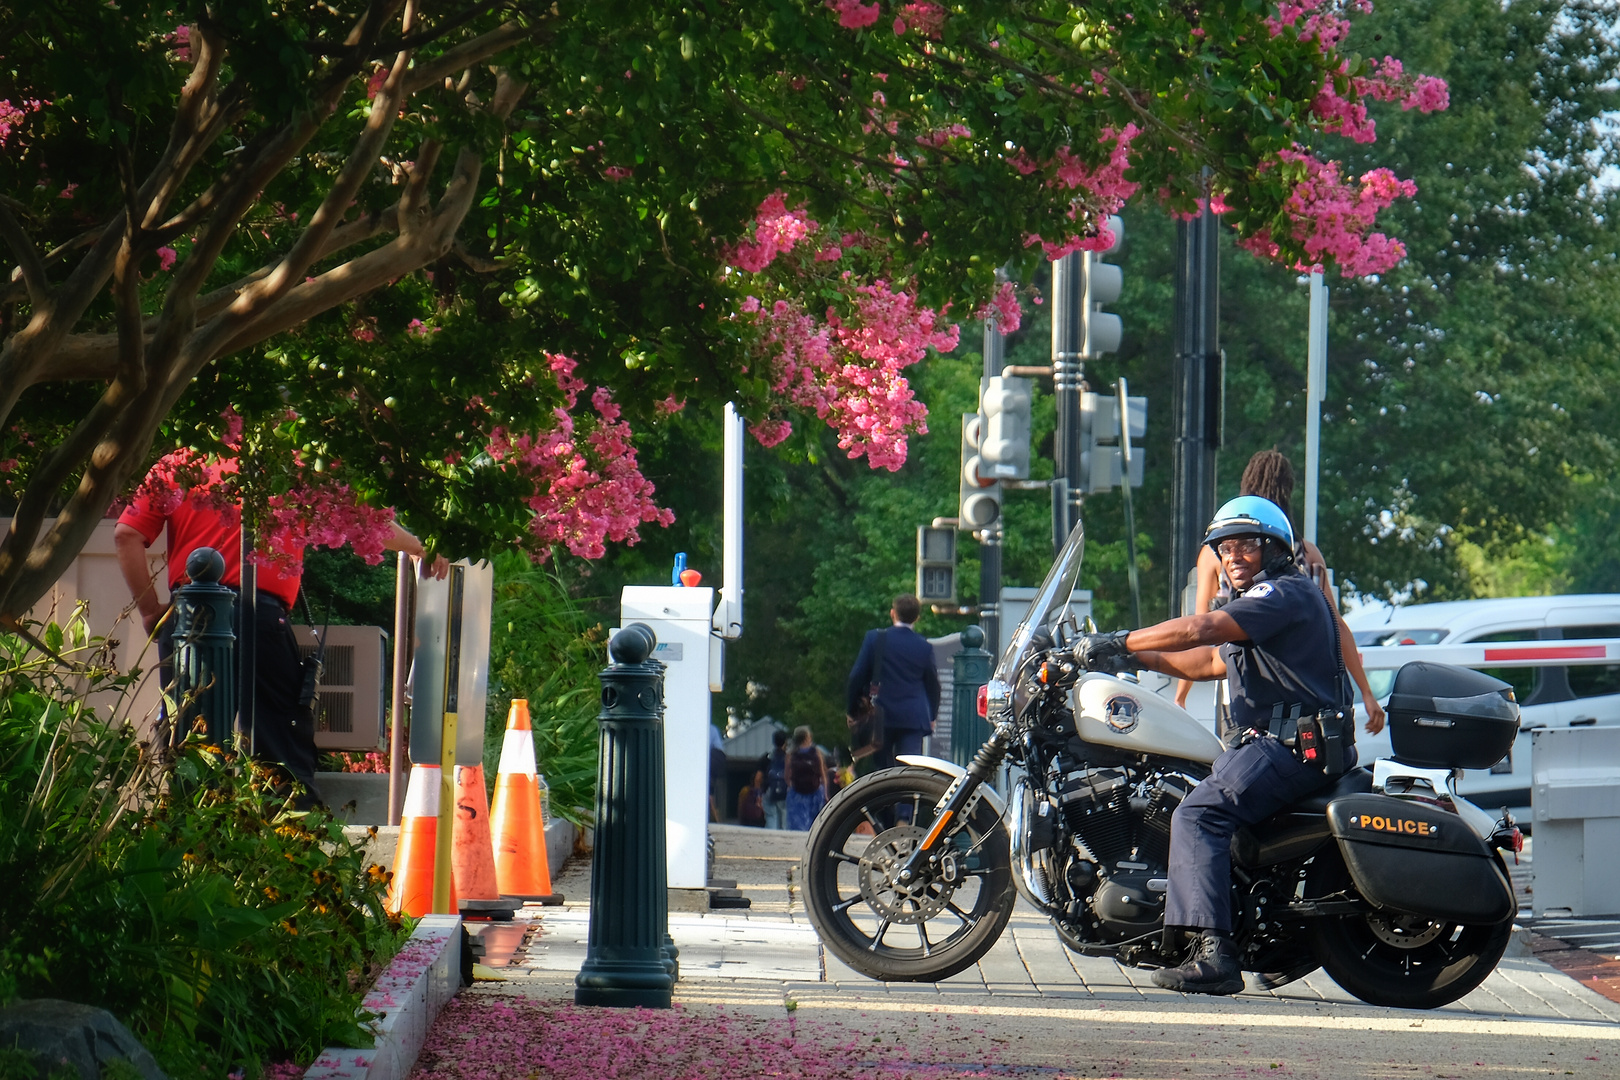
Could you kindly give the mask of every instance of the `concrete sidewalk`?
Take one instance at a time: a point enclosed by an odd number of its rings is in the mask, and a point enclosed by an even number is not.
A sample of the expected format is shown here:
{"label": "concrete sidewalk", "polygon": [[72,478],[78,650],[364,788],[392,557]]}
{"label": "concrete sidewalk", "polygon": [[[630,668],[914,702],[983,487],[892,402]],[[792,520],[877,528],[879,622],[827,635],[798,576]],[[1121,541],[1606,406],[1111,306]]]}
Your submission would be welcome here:
{"label": "concrete sidewalk", "polygon": [[[1447,1008],[1425,1012],[1370,1007],[1352,998],[1321,971],[1275,992],[1251,992],[1224,999],[1186,996],[1154,988],[1145,972],[1069,952],[1039,915],[1021,902],[1000,942],[974,967],[940,984],[878,983],[857,974],[826,953],[808,923],[797,883],[805,835],[716,826],[717,876],[737,879],[751,911],[671,916],[670,931],[682,953],[676,1004],[700,1016],[742,1017],[773,1025],[784,1017],[886,1042],[899,1039],[913,1060],[946,1070],[957,1065],[1043,1075],[1179,1076],[1228,1068],[1233,1075],[1474,1077],[1535,1074],[1603,1078],[1620,1076],[1620,1007],[1531,955],[1508,957],[1480,988]],[[563,909],[527,909],[526,952],[501,969],[507,981],[481,984],[475,992],[568,1003],[585,949],[589,868],[580,861],[563,872],[556,886],[571,899]]]}

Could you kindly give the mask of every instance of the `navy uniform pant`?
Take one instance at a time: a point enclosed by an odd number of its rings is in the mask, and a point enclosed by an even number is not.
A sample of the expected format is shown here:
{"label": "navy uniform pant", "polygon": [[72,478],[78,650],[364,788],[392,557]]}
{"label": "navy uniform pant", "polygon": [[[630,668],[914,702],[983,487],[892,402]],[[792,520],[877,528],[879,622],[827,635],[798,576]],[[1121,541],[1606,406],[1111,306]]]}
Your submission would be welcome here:
{"label": "navy uniform pant", "polygon": [[1327,783],[1323,773],[1300,762],[1289,749],[1273,738],[1263,737],[1221,754],[1214,763],[1211,774],[1190,793],[1173,814],[1170,844],[1165,926],[1231,931],[1230,878],[1230,840],[1239,827],[1261,821]]}

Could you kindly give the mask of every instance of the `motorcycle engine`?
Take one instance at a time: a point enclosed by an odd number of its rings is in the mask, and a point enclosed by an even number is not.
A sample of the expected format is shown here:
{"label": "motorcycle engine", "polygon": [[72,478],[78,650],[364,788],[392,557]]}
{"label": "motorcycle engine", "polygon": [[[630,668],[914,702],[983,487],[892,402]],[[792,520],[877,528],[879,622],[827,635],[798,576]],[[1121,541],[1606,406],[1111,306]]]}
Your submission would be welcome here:
{"label": "motorcycle engine", "polygon": [[1071,894],[1090,910],[1080,917],[1099,938],[1114,942],[1149,932],[1163,916],[1171,816],[1192,787],[1179,777],[1156,775],[1138,781],[1124,768],[1079,766],[1067,769],[1055,762],[1048,783],[1069,833],[1084,848],[1070,865],[1067,880]]}

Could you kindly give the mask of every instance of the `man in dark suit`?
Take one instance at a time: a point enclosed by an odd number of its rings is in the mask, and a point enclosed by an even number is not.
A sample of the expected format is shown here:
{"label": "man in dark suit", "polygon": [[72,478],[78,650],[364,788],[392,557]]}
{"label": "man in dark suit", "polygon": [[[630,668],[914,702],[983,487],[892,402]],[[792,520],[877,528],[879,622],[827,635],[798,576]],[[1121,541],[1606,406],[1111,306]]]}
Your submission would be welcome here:
{"label": "man in dark suit", "polygon": [[[912,628],[920,613],[920,601],[912,594],[897,595],[890,612],[892,627],[868,631],[849,677],[847,692],[847,711],[852,713],[873,682],[882,686],[878,699],[884,711],[884,744],[876,754],[874,763],[879,769],[896,766],[899,754],[922,754],[924,738],[930,734],[939,708],[941,692],[932,646]],[[880,634],[883,638],[882,671],[873,672],[873,662]]]}

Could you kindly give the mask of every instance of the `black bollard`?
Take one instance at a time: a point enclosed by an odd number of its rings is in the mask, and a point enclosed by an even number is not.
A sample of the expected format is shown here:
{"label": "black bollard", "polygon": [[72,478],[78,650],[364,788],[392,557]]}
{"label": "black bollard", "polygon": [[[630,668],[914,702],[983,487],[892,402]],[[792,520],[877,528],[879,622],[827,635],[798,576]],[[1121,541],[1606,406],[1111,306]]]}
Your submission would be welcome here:
{"label": "black bollard", "polygon": [[[664,672],[667,666],[660,661],[649,659],[646,664],[658,671],[658,720],[655,737],[655,752],[659,767],[655,770],[657,787],[656,802],[659,814],[667,819],[667,786],[666,777]],[[679,951],[668,931],[668,888],[659,894],[658,924],[662,929],[662,953],[666,969],[674,981],[679,982]],[[656,856],[657,864],[664,869],[667,885],[667,828],[656,830],[658,850]]]}
{"label": "black bollard", "polygon": [[208,742],[219,747],[228,747],[237,705],[233,621],[236,593],[219,583],[226,567],[222,555],[210,547],[197,547],[186,559],[186,573],[190,581],[174,590],[175,700],[179,709],[178,736],[182,740],[200,715],[205,722]]}
{"label": "black bollard", "polygon": [[960,632],[961,650],[954,656],[951,743],[951,760],[965,768],[990,735],[989,723],[977,713],[978,689],[989,681],[993,656],[981,647],[985,640],[984,631],[979,626],[968,626]]}
{"label": "black bollard", "polygon": [[657,640],[651,628],[635,622],[619,631],[609,646],[611,665],[601,672],[600,752],[587,956],[576,979],[576,1005],[670,1008],[674,980],[666,964],[667,895],[661,743],[662,665],[647,663]]}

